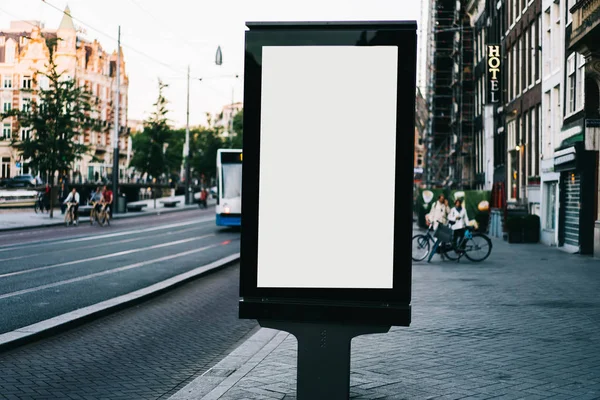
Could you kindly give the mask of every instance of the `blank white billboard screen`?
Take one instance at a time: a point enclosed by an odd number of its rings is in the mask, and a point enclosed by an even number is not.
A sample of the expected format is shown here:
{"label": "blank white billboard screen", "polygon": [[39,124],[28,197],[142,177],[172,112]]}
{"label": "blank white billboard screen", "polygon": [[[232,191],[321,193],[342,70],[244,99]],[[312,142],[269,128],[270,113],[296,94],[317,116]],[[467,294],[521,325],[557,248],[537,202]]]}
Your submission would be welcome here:
{"label": "blank white billboard screen", "polygon": [[307,288],[358,288],[391,289],[393,285],[395,178],[398,52],[397,46],[364,47],[348,46],[264,46],[262,58],[262,82],[258,254],[258,287]]}

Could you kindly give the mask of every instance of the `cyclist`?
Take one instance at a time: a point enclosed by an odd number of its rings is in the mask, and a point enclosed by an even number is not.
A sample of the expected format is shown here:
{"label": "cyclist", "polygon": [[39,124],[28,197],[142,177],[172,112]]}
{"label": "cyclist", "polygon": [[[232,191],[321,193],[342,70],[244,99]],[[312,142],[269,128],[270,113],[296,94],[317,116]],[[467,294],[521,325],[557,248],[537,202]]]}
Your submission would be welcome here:
{"label": "cyclist", "polygon": [[463,238],[465,230],[469,223],[469,219],[465,208],[462,207],[462,200],[458,198],[455,202],[455,206],[451,210],[448,218],[450,222],[451,226],[454,231],[454,237],[455,245],[457,245],[459,240]]}
{"label": "cyclist", "polygon": [[78,209],[80,200],[80,196],[75,187],[72,190],[66,198],[63,203],[64,204],[70,203],[74,203],[73,206],[74,224],[78,226]]}
{"label": "cyclist", "polygon": [[91,222],[93,225],[93,221],[95,217],[100,209],[102,200],[102,195],[101,188],[97,187],[96,191],[92,193],[90,200],[92,204],[93,208],[92,208],[90,216]]}
{"label": "cyclist", "polygon": [[113,192],[105,185],[102,190],[102,203],[106,211],[106,212],[110,214],[111,206],[111,205],[113,201]]}

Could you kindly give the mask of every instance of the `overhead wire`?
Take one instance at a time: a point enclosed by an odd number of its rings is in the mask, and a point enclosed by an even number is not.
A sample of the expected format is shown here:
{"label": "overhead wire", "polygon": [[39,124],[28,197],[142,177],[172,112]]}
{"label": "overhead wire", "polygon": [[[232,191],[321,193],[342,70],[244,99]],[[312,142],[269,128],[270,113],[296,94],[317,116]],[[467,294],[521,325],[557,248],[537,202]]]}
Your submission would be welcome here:
{"label": "overhead wire", "polygon": [[[121,46],[126,48],[153,61],[158,64],[170,69],[175,72],[179,74],[183,74],[186,72],[177,69],[173,66],[169,64],[163,62],[141,51],[136,49],[131,46],[125,44],[121,44]],[[85,22],[78,18],[69,15],[69,17],[75,20],[93,30],[115,41],[119,40],[113,36],[102,31]],[[64,15],[67,15],[65,11],[57,7],[46,0],[40,0],[44,3],[53,8]]]}

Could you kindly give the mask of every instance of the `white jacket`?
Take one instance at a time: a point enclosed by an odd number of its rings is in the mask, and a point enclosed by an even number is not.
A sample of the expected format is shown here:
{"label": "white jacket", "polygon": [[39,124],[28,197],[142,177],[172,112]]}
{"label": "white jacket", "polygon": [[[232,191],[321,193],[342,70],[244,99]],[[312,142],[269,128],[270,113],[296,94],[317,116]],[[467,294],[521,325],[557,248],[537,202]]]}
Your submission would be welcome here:
{"label": "white jacket", "polygon": [[437,229],[439,222],[445,225],[447,222],[447,216],[449,212],[449,207],[444,204],[439,202],[440,201],[435,201],[432,206],[430,213],[426,216],[432,224],[434,229]]}
{"label": "white jacket", "polygon": [[63,204],[65,204],[69,202],[73,202],[73,201],[79,204],[80,198],[80,196],[78,192],[75,192],[75,198],[73,198],[73,192],[70,192],[66,199],[64,200]]}
{"label": "white jacket", "polygon": [[465,207],[462,207],[460,213],[455,207],[451,209],[448,219],[451,221],[456,222],[450,227],[454,230],[465,228],[469,224],[469,220],[466,211]]}

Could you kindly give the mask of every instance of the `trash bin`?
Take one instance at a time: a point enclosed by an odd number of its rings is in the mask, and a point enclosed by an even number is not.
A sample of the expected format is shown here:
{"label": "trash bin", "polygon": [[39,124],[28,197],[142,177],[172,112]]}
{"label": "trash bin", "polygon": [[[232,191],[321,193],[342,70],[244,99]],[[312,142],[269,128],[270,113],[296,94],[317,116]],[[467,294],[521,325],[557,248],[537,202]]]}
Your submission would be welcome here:
{"label": "trash bin", "polygon": [[120,214],[126,213],[126,196],[125,194],[121,194],[117,199],[118,200],[117,205],[117,213],[122,213]]}

